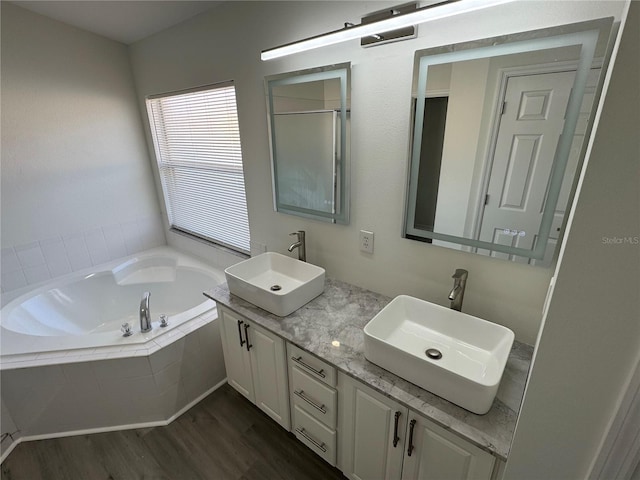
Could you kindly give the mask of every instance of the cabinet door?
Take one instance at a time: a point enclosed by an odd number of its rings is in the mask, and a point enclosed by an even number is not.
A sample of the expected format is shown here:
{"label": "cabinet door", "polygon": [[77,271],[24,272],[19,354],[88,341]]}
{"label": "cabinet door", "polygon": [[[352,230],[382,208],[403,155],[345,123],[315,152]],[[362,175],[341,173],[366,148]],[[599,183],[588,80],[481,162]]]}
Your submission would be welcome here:
{"label": "cabinet door", "polygon": [[283,339],[254,324],[250,324],[247,330],[251,356],[251,365],[255,395],[255,404],[277,422],[286,429],[290,431],[290,413],[285,343]]}
{"label": "cabinet door", "polygon": [[339,424],[339,467],[348,478],[355,480],[380,480],[384,479],[395,480],[400,478],[402,469],[402,461],[408,410],[404,407],[355,380],[341,373],[338,377]]}
{"label": "cabinet door", "polygon": [[218,305],[218,312],[219,312],[223,351],[225,362],[228,383],[240,393],[253,402],[255,401],[254,388],[253,386],[250,354],[244,342],[245,338],[245,330],[246,320],[227,310]]}
{"label": "cabinet door", "polygon": [[409,420],[402,478],[404,480],[489,480],[492,474],[495,458],[488,453],[471,444],[420,416],[411,412]]}

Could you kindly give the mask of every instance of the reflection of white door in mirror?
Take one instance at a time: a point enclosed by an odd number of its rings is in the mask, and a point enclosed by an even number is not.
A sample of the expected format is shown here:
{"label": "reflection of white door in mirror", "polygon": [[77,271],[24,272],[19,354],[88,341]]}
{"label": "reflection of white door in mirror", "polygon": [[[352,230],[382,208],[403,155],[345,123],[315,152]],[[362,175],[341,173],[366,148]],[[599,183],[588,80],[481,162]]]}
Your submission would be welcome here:
{"label": "reflection of white door in mirror", "polygon": [[[442,46],[416,52],[413,91],[416,101],[412,111],[413,129],[403,235],[410,239],[537,266],[552,266],[574,193],[593,118],[593,108],[602,81],[600,69],[607,63],[607,41],[613,19],[608,18],[460,44]],[[448,95],[443,134],[437,137],[441,149],[429,143],[441,128],[433,128],[433,118],[440,118],[432,107],[432,96]]]}
{"label": "reflection of white door in mirror", "polygon": [[[558,140],[563,128],[566,107],[575,76],[575,71],[515,76],[508,77],[494,153],[495,152],[477,239],[498,244],[528,249],[534,248],[548,190]],[[578,123],[574,138],[574,146],[568,159],[563,182],[555,212],[553,225],[545,257],[539,261],[492,251],[491,256],[522,262],[533,262],[542,266],[550,266],[569,197],[582,143],[586,128],[586,120]],[[581,108],[580,117],[585,119],[589,117],[593,96],[586,94]],[[594,71],[588,86],[589,90],[594,91],[598,71]]]}
{"label": "reflection of white door in mirror", "polygon": [[480,240],[522,248],[531,249],[540,224],[547,187],[551,174],[556,147],[563,127],[565,113],[575,74],[571,72],[528,75],[509,78],[507,86],[496,144],[492,168],[479,235]]}

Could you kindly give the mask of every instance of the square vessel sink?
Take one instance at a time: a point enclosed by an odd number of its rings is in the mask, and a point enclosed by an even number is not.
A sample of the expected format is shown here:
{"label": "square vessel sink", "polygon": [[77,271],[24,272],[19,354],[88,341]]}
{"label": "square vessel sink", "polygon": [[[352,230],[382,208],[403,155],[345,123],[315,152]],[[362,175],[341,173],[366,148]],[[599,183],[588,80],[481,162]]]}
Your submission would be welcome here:
{"label": "square vessel sink", "polygon": [[405,295],[395,298],[374,317],[364,328],[365,357],[370,361],[423,388],[476,414],[486,414],[492,406],[514,339],[514,333],[508,328],[447,308]]}
{"label": "square vessel sink", "polygon": [[259,307],[278,316],[287,316],[307,303],[322,293],[324,289],[325,272],[323,268],[273,252],[267,252],[227,268],[225,274],[230,292]]}

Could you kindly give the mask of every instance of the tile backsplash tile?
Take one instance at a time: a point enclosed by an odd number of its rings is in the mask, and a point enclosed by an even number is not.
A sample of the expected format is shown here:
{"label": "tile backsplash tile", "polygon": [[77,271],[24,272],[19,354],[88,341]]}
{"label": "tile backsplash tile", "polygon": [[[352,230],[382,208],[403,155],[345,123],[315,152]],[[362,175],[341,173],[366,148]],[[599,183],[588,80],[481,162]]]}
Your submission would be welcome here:
{"label": "tile backsplash tile", "polygon": [[12,272],[10,271],[5,271],[3,267],[1,274],[0,282],[1,282],[3,292],[7,292],[18,289],[24,287],[28,285],[26,278],[22,269],[16,270]]}
{"label": "tile backsplash tile", "polygon": [[38,266],[28,267],[24,268],[23,270],[26,280],[29,285],[39,283],[51,279],[51,276],[47,265],[43,264]]}
{"label": "tile backsplash tile", "polygon": [[14,247],[17,256],[20,264],[24,268],[40,266],[45,264],[45,260],[38,241],[28,244]]}
{"label": "tile backsplash tile", "polygon": [[126,256],[127,252],[119,223],[118,225],[113,225],[102,227],[103,234],[105,239],[108,255],[109,253],[110,258],[120,258]]}
{"label": "tile backsplash tile", "polygon": [[55,237],[39,241],[51,277],[54,278],[71,272],[72,268],[67,256],[64,243],[61,237]]}
{"label": "tile backsplash tile", "polygon": [[12,246],[7,248],[2,248],[1,252],[0,265],[3,273],[6,272],[13,272],[19,270],[22,268],[19,261],[15,251]]}
{"label": "tile backsplash tile", "polygon": [[66,254],[73,270],[74,271],[80,270],[91,266],[92,264],[83,234],[75,234],[62,237],[65,246]]}
{"label": "tile backsplash tile", "polygon": [[26,244],[3,247],[1,251],[1,277],[0,284],[2,292],[9,292],[26,286],[35,284],[92,266],[97,265],[145,250],[166,244],[164,229],[160,215],[141,218],[135,221],[109,225],[71,234],[46,238]]}
{"label": "tile backsplash tile", "polygon": [[97,228],[85,233],[85,240],[91,261],[94,265],[106,262],[110,260],[103,232],[101,228]]}
{"label": "tile backsplash tile", "polygon": [[139,236],[139,231],[137,222],[129,222],[121,224],[121,228],[123,237],[127,252],[130,255],[138,251],[142,250],[142,244],[141,240]]}

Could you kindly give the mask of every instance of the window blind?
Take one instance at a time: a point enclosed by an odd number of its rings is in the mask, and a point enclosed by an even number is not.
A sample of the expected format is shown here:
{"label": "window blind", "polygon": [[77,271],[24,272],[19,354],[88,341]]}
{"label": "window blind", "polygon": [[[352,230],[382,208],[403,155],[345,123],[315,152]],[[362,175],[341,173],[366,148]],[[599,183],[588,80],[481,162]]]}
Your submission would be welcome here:
{"label": "window blind", "polygon": [[193,91],[147,98],[147,106],[166,206],[171,227],[246,253],[250,251],[250,241],[242,163],[242,156],[234,85],[227,83]]}

